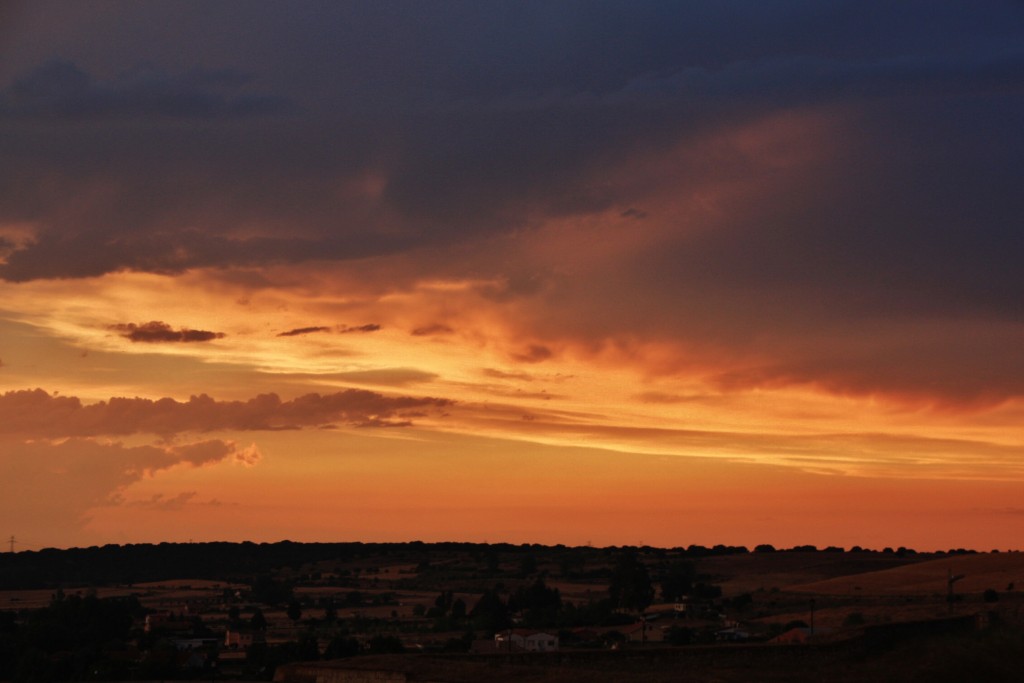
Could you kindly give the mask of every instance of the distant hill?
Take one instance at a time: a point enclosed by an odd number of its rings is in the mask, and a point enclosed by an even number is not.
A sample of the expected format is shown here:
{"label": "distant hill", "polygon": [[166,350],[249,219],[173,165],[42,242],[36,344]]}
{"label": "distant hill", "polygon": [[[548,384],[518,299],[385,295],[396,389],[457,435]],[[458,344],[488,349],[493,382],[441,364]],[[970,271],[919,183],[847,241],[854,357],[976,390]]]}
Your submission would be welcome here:
{"label": "distant hill", "polygon": [[698,561],[699,571],[711,577],[727,595],[775,589],[786,590],[791,586],[800,586],[842,577],[859,576],[866,573],[896,568],[928,561],[936,556],[931,554],[904,554],[873,552],[794,551],[788,550],[766,553],[761,552],[704,558]]}
{"label": "distant hill", "polygon": [[788,591],[832,595],[920,595],[943,594],[947,591],[947,581],[950,574],[965,576],[955,584],[956,593],[979,593],[991,588],[1002,593],[1012,583],[1016,589],[1024,590],[1024,552],[953,555],[902,566],[801,584],[786,587]]}

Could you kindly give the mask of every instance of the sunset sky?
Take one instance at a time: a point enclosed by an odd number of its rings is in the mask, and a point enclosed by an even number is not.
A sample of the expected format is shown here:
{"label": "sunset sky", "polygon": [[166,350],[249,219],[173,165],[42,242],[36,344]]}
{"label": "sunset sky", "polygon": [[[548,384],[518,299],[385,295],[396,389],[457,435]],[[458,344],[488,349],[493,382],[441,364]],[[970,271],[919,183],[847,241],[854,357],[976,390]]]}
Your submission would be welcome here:
{"label": "sunset sky", "polygon": [[34,0],[0,4],[0,532],[20,549],[165,541],[477,541],[579,545],[800,544],[931,549],[1024,547],[1024,3],[920,1],[489,2],[50,2]]}

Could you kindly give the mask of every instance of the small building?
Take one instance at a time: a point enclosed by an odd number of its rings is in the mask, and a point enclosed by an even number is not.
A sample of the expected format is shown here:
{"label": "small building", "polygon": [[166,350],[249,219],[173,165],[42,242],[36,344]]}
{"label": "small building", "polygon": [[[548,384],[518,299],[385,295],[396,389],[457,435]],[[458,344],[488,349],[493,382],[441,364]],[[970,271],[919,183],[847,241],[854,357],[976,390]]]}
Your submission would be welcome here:
{"label": "small building", "polygon": [[219,641],[217,638],[178,638],[171,641],[179,651],[192,650],[197,650],[202,649],[216,651],[218,647]]}
{"label": "small building", "polygon": [[751,634],[737,625],[733,625],[715,632],[715,639],[719,642],[745,642],[751,639]]}
{"label": "small building", "polygon": [[650,620],[642,620],[616,629],[624,635],[629,642],[643,643],[644,642],[662,642],[664,639],[664,633],[661,629],[652,624]]}
{"label": "small building", "polygon": [[166,611],[161,611],[146,615],[144,625],[144,631],[147,633],[158,632],[156,631],[179,633],[189,632],[193,630],[195,625],[192,620],[186,615],[182,615]]}
{"label": "small building", "polygon": [[509,649],[510,645],[513,650],[533,652],[555,651],[559,649],[559,636],[544,631],[523,629],[514,629],[495,633],[494,640],[496,649]]}
{"label": "small building", "polygon": [[232,650],[239,650],[246,651],[255,643],[260,643],[265,642],[265,635],[262,631],[258,631],[234,629],[229,628],[226,632],[224,643],[225,648]]}

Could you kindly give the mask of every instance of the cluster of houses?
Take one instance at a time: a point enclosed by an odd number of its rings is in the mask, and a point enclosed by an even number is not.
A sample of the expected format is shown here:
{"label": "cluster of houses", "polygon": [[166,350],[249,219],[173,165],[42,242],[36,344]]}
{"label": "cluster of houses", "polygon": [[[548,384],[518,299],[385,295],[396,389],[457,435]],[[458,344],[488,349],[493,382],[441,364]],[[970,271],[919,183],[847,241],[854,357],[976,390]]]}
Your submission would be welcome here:
{"label": "cluster of houses", "polygon": [[[492,639],[473,642],[471,650],[477,653],[539,653],[559,651],[563,646],[588,647],[617,647],[624,644],[652,644],[672,642],[673,629],[684,628],[703,633],[702,639],[713,637],[715,642],[729,643],[763,639],[764,634],[755,635],[739,623],[715,611],[698,612],[686,604],[679,604],[660,611],[652,611],[633,623],[604,627],[585,627],[569,630],[514,628],[497,632]],[[176,612],[168,610],[151,613],[145,619],[144,630],[148,633],[160,633],[171,642],[179,653],[179,666],[186,669],[201,669],[209,666],[212,660],[229,665],[232,661],[243,662],[252,645],[267,643],[266,631],[247,626],[227,625],[222,636],[212,636],[208,630],[202,636],[196,629],[197,619],[187,607],[182,611]],[[771,642],[782,644],[808,642],[814,634],[809,628],[795,628],[775,638]],[[431,647],[428,643],[414,644],[406,643],[407,648]],[[206,611],[207,605],[201,605],[195,612]]]}
{"label": "cluster of houses", "polygon": [[[671,629],[687,622],[680,622],[678,613],[672,619],[659,619],[663,614],[653,613],[634,623],[610,627],[587,627],[572,629],[568,632],[576,643],[594,643],[607,642],[612,634],[622,642],[639,644],[652,643],[663,643],[669,641]],[[501,652],[546,652],[560,650],[560,639],[558,633],[552,630],[514,628],[497,632],[494,636],[492,645],[478,646],[473,649],[478,652],[496,651]],[[718,620],[701,625],[713,633],[715,642],[746,642],[756,638],[751,632],[743,628],[739,622],[718,615]],[[772,641],[780,643],[807,642],[810,629],[794,629]]]}

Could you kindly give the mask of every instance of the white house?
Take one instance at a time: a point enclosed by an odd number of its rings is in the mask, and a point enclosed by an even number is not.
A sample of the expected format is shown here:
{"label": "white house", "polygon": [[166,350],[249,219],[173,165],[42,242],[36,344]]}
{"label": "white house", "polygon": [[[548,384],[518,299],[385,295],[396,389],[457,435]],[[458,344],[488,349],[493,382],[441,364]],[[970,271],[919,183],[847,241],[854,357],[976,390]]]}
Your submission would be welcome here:
{"label": "white house", "polygon": [[523,629],[513,629],[496,633],[494,638],[496,649],[509,649],[509,640],[511,640],[511,648],[515,650],[533,652],[554,651],[559,649],[559,636],[543,631],[538,631]]}

